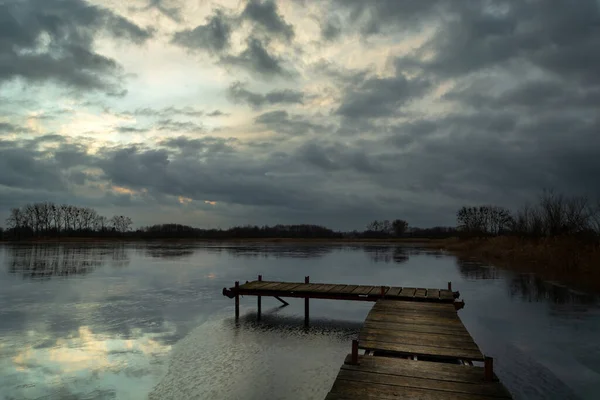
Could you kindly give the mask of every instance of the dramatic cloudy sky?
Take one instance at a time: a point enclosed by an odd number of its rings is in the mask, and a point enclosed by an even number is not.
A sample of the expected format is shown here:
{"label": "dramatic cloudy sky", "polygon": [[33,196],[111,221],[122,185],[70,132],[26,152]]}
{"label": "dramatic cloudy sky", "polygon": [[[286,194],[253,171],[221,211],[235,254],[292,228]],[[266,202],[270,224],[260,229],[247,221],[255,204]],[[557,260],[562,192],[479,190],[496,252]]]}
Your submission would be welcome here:
{"label": "dramatic cloudy sky", "polygon": [[600,6],[597,0],[557,1],[292,0],[284,1],[254,0],[209,1],[199,0],[0,0],[0,217],[3,222],[11,207],[44,200],[90,206],[105,214],[129,214],[137,225],[175,221],[205,227],[225,227],[238,224],[317,223],[341,229],[360,229],[372,218],[405,218],[413,225],[453,224],[456,209],[463,204],[493,203],[514,208],[545,188],[594,196],[600,195]]}

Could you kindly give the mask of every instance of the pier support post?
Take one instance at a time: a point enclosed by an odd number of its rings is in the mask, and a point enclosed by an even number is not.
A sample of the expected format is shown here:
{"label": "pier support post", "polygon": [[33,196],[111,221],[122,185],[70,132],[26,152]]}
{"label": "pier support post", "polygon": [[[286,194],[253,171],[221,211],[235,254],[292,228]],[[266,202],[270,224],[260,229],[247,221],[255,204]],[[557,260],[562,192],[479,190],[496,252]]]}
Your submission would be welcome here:
{"label": "pier support post", "polygon": [[[261,318],[261,313],[262,305],[261,296],[257,296],[257,319],[260,320]],[[262,275],[258,275],[258,281],[262,281]]]}
{"label": "pier support post", "polygon": [[448,282],[448,290],[451,291],[452,291],[452,282]]}
{"label": "pier support post", "polygon": [[354,365],[358,365],[358,339],[357,341],[356,339],[352,341],[352,342],[351,363]]}
{"label": "pier support post", "polygon": [[[308,327],[309,325],[309,297],[305,297],[305,326]],[[308,284],[309,282],[309,276],[305,276],[305,284]]]}
{"label": "pier support post", "polygon": [[238,319],[239,319],[239,281],[236,281],[235,284],[235,318]]}
{"label": "pier support post", "polygon": [[387,288],[385,286],[381,286],[381,288],[380,292],[381,298],[384,298],[386,291],[385,289]]}
{"label": "pier support post", "polygon": [[485,381],[491,382],[494,378],[493,365],[493,358],[491,357],[485,356],[484,359],[484,377]]}

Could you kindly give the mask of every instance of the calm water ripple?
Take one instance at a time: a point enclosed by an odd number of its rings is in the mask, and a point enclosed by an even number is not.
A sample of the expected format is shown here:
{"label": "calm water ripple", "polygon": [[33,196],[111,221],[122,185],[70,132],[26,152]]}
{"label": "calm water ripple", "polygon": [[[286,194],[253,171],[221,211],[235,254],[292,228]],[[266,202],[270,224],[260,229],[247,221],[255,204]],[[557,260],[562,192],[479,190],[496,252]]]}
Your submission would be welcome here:
{"label": "calm water ripple", "polygon": [[444,287],[449,280],[467,303],[459,315],[483,351],[496,358],[496,371],[516,399],[597,399],[600,395],[600,306],[597,298],[553,282],[546,282],[530,274],[517,274],[468,260],[461,260],[435,251],[410,247],[377,245],[245,244],[205,245],[150,243],[151,244],[92,244],[0,245],[0,399],[323,399],[372,304],[311,299],[311,328],[303,328],[303,301],[291,299],[290,306],[282,308],[276,300],[263,298],[263,320],[256,322],[255,298],[242,298],[242,319],[233,320],[233,301],[222,296],[220,290],[238,280],[253,280],[259,273],[269,280],[301,281],[308,274],[314,282],[432,287]]}

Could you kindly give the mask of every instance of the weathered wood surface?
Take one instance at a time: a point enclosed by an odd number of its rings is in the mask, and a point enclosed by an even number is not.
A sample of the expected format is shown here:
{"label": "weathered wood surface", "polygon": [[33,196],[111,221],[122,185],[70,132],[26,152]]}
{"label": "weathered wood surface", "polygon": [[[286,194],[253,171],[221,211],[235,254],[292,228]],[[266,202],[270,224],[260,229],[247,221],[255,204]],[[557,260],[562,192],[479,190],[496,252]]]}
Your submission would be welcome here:
{"label": "weathered wood surface", "polygon": [[351,357],[349,354],[325,400],[402,399],[474,400],[511,399],[510,394],[499,381],[485,382],[483,368],[478,367],[409,360],[394,358],[366,356],[358,356],[358,365],[350,365]]}
{"label": "weathered wood surface", "polygon": [[352,285],[317,283],[286,282],[274,281],[251,281],[239,286],[239,295],[271,295],[297,297],[301,296],[320,298],[342,298],[358,300],[375,301],[382,298],[396,300],[412,300],[416,302],[445,303],[454,303],[455,294],[451,291],[443,289],[431,289],[391,286],[383,286],[382,294],[382,286],[364,285]]}
{"label": "weathered wood surface", "polygon": [[[366,350],[391,352],[401,355],[410,355],[423,356],[435,359],[459,359],[483,361],[483,355],[465,328],[452,304],[423,303],[387,300],[379,300],[370,311],[362,328],[359,335],[359,347]],[[421,294],[426,289],[418,289],[414,292],[421,290]]]}

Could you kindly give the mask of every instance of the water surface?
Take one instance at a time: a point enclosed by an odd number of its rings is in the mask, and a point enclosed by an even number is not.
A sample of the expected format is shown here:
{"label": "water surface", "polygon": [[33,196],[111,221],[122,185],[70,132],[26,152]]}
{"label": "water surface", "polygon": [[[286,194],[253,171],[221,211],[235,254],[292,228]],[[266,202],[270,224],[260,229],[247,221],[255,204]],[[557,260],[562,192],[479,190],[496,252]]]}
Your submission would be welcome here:
{"label": "water surface", "polygon": [[459,315],[483,351],[494,358],[496,371],[516,399],[597,399],[600,393],[600,306],[596,298],[526,274],[517,274],[437,252],[413,247],[387,246],[330,246],[303,244],[234,245],[128,244],[0,245],[0,399],[322,399],[326,395],[370,307],[370,303],[311,300],[311,328],[303,328],[303,301],[294,299],[283,309],[275,299],[263,298],[263,320],[256,322],[255,298],[242,298],[242,317],[236,322],[233,318],[233,301],[221,295],[221,289],[262,274],[266,280],[302,281],[307,274],[313,282],[431,287],[445,287],[449,280],[467,303]]}

